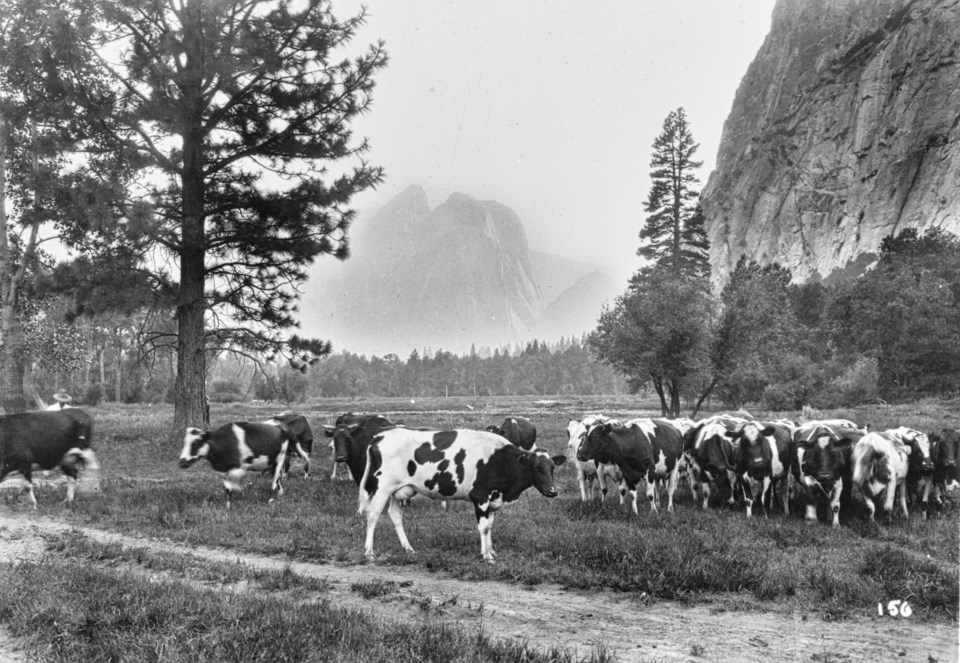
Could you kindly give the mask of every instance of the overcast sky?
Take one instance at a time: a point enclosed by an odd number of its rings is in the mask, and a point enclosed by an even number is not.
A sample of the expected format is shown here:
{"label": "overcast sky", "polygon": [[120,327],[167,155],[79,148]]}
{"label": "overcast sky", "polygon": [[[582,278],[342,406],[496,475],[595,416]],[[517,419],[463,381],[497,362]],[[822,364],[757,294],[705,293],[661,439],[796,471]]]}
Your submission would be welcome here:
{"label": "overcast sky", "polygon": [[[644,217],[642,205],[650,186],[648,175],[652,144],[670,110],[684,106],[704,164],[700,177],[702,189],[714,164],[724,122],[740,81],[769,31],[774,0],[484,0],[365,0],[369,20],[352,45],[356,47],[384,38],[391,62],[378,76],[373,110],[355,128],[371,140],[370,162],[386,168],[387,181],[376,191],[355,198],[360,211],[379,206],[411,184],[422,184],[433,208],[455,191],[501,202],[517,211],[534,249],[605,265],[616,280],[626,279],[640,264],[635,254]],[[357,12],[361,2],[333,2],[338,17]]]}

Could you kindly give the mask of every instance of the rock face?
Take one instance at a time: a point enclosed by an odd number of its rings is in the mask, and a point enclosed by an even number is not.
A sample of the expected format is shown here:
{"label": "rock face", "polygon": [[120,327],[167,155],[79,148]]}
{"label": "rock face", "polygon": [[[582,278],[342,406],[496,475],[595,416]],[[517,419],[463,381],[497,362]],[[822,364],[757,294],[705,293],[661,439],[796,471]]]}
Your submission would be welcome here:
{"label": "rock face", "polygon": [[960,230],[960,0],[777,0],[770,33],[737,90],[732,112],[725,124],[716,166],[701,196],[709,232],[714,280],[722,285],[742,255],[765,264],[776,261],[792,270],[796,281],[859,273],[872,260],[883,238],[907,228]]}
{"label": "rock face", "polygon": [[[480,201],[460,192],[431,211],[423,188],[412,185],[372,216],[357,224],[351,243],[353,257],[341,264],[327,261],[313,269],[303,299],[301,321],[306,335],[332,339],[335,348],[380,355],[392,352],[405,356],[415,348],[466,352],[472,345],[496,347],[540,338],[550,340],[591,330],[603,300],[616,294],[610,278],[593,272],[590,266],[530,251],[522,223],[513,211],[498,202]],[[584,291],[594,300],[584,305]]]}

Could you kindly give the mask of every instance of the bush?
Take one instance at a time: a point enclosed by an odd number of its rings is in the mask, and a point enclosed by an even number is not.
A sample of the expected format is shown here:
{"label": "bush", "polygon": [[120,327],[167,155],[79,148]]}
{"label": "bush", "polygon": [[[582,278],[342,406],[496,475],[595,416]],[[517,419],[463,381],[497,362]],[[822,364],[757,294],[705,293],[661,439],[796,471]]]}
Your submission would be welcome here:
{"label": "bush", "polygon": [[240,384],[233,380],[221,379],[217,379],[212,381],[208,394],[208,396],[211,402],[224,403],[232,403],[244,400]]}
{"label": "bush", "polygon": [[93,406],[97,406],[103,401],[105,394],[105,385],[99,383],[93,383],[88,386],[82,400],[84,405]]}

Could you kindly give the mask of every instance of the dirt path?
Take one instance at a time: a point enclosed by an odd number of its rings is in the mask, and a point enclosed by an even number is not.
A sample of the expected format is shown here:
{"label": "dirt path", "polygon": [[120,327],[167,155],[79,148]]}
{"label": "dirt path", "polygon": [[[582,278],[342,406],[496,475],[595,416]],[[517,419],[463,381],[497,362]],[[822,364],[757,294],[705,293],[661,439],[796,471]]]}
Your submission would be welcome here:
{"label": "dirt path", "polygon": [[[955,624],[931,624],[875,617],[837,623],[797,614],[722,611],[706,605],[689,607],[665,601],[647,603],[608,592],[581,592],[548,585],[528,589],[500,582],[465,582],[405,567],[301,563],[204,547],[194,547],[85,528],[75,528],[56,520],[0,509],[0,562],[40,558],[46,551],[44,536],[76,530],[96,541],[149,549],[163,554],[188,555],[209,561],[240,562],[252,568],[281,570],[288,567],[299,575],[328,580],[330,590],[324,594],[334,604],[372,612],[382,619],[416,621],[440,619],[504,638],[520,638],[535,646],[566,647],[587,656],[600,643],[615,652],[619,660],[675,661],[680,660],[767,662],[774,661],[907,661],[951,663],[958,660],[958,632]],[[391,583],[388,593],[367,600],[350,587],[355,584],[379,582]],[[0,631],[0,663],[19,662],[17,643],[3,638]]]}

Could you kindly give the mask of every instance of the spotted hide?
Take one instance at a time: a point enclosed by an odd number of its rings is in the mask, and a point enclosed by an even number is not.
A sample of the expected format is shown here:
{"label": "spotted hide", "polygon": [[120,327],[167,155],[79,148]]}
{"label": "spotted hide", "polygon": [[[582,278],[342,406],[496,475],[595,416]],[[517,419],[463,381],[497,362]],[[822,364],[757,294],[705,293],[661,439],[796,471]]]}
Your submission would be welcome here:
{"label": "spotted hide", "polygon": [[764,514],[768,516],[773,500],[773,492],[777,493],[781,501],[784,514],[789,516],[789,502],[788,483],[795,450],[792,430],[784,424],[773,422],[748,422],[738,429],[727,433],[737,448],[736,457],[737,488],[742,494],[747,517],[751,516],[754,502],[758,502]]}
{"label": "spotted hide", "polygon": [[735,501],[734,494],[737,479],[736,472],[736,449],[727,434],[745,425],[749,420],[729,415],[718,415],[700,421],[688,428],[683,437],[683,450],[696,484],[700,487],[703,509],[708,507],[712,483],[716,485],[718,492],[727,494],[727,502],[732,505]]}
{"label": "spotted hide", "polygon": [[515,501],[531,485],[548,498],[558,495],[553,478],[554,465],[560,465],[567,459],[563,456],[550,457],[543,451],[526,451],[515,446],[496,434],[472,430],[420,431],[396,427],[378,434],[367,450],[367,463],[360,489],[358,513],[367,517],[365,553],[368,558],[374,557],[374,532],[382,511],[387,507],[402,547],[408,552],[414,552],[403,529],[401,502],[419,494],[433,499],[470,501],[474,504],[482,558],[491,564],[496,559],[491,533],[496,511]]}
{"label": "spotted hide", "polygon": [[836,427],[817,421],[803,423],[794,433],[795,455],[792,471],[801,489],[801,495],[806,503],[805,519],[809,522],[818,522],[817,507],[822,498],[827,500],[832,516],[832,525],[838,528],[841,502],[849,492],[843,490],[852,485],[852,465],[851,456],[854,444],[866,434],[865,430],[855,427]]}
{"label": "spotted hide", "polygon": [[310,462],[310,456],[314,439],[313,431],[308,421],[303,415],[294,412],[286,411],[276,415],[262,423],[284,427],[291,438],[291,444],[287,458],[285,473],[289,468],[291,454],[296,453],[304,462],[304,477],[309,476]]}
{"label": "spotted hide", "polygon": [[673,511],[673,499],[682,451],[682,436],[680,430],[664,419],[635,419],[622,424],[616,421],[600,422],[590,427],[585,441],[578,450],[578,461],[594,460],[600,463],[615,463],[620,469],[629,494],[633,512],[637,514],[637,487],[641,481],[646,481],[646,495],[652,512],[657,512],[658,497],[657,481],[666,481],[668,493],[668,511]]}
{"label": "spotted hide", "polygon": [[594,461],[581,461],[576,458],[579,448],[586,438],[588,428],[595,423],[610,420],[603,415],[589,415],[580,420],[569,420],[568,425],[568,444],[569,456],[573,463],[577,476],[582,502],[588,501],[593,493],[593,486],[595,482],[600,490],[599,499],[604,502],[608,492],[610,483],[618,487],[621,506],[625,500],[626,486],[622,482],[622,474],[615,464],[607,464]]}
{"label": "spotted hide", "polygon": [[178,461],[183,470],[202,458],[206,458],[213,470],[222,475],[228,509],[232,493],[242,490],[241,482],[247,471],[269,472],[272,477],[271,487],[276,497],[284,493],[281,481],[287,454],[292,438],[283,427],[263,423],[235,422],[226,424],[212,431],[205,431],[195,428],[186,428],[183,448]]}
{"label": "spotted hide", "polygon": [[70,408],[61,410],[18,413],[0,417],[0,482],[13,472],[20,472],[28,486],[27,491],[33,509],[38,508],[32,482],[33,469],[50,470],[58,466],[67,478],[67,490],[65,502],[73,501],[80,468],[94,471],[99,469],[99,463],[91,447],[92,423],[90,416],[81,409]]}

